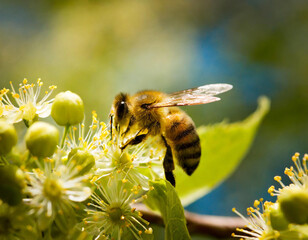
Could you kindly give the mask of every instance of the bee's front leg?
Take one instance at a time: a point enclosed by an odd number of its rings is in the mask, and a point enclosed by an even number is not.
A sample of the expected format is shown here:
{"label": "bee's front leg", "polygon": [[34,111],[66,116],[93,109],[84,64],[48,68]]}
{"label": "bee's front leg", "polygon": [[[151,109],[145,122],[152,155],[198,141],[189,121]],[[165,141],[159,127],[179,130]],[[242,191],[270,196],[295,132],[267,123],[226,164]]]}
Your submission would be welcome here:
{"label": "bee's front leg", "polygon": [[143,134],[139,135],[134,138],[126,144],[125,145],[120,147],[121,150],[123,150],[129,145],[136,145],[140,143],[145,140],[148,135],[149,134]]}

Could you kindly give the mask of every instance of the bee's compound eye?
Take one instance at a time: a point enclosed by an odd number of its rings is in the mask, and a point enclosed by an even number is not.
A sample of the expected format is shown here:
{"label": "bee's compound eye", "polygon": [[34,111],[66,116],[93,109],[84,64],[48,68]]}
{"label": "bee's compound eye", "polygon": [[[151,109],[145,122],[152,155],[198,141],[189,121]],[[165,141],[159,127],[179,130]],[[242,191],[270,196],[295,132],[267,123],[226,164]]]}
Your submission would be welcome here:
{"label": "bee's compound eye", "polygon": [[126,102],[125,101],[121,101],[120,103],[119,101],[119,104],[117,108],[116,114],[118,119],[121,120],[128,112],[128,107]]}

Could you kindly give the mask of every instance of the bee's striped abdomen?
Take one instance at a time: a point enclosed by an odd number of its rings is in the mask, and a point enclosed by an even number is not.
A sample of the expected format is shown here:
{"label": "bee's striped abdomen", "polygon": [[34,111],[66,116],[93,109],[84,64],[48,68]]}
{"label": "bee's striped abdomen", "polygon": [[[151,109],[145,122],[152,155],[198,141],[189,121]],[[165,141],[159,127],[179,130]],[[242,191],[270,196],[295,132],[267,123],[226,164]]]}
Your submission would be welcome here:
{"label": "bee's striped abdomen", "polygon": [[171,147],[174,158],[177,160],[178,165],[182,167],[185,172],[190,175],[194,172],[198,165],[200,160],[201,152],[200,140],[193,122],[189,116],[185,112],[178,110],[177,113],[173,113],[168,115],[165,128],[165,136],[168,143]]}

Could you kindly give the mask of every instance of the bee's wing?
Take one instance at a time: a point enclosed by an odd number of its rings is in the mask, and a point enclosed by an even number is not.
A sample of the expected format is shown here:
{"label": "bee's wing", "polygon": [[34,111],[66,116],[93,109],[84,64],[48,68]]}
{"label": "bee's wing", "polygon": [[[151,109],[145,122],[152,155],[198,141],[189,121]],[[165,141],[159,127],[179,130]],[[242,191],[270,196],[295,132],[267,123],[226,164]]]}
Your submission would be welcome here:
{"label": "bee's wing", "polygon": [[220,99],[220,98],[214,96],[227,91],[228,91],[232,89],[232,85],[228,84],[208,84],[210,85],[199,86],[201,87],[194,88],[173,93],[169,94],[167,98],[164,101],[152,104],[148,107],[151,108],[167,107],[178,106],[193,105],[204,104],[213,102],[221,100]]}

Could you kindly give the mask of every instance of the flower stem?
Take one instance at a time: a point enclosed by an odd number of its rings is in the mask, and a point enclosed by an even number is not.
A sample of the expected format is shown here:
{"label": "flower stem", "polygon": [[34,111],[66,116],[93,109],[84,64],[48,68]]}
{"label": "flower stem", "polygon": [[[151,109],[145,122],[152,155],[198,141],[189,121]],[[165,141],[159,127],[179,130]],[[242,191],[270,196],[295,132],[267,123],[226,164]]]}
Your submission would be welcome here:
{"label": "flower stem", "polygon": [[31,157],[31,153],[28,151],[26,163],[29,164],[30,164]]}
{"label": "flower stem", "polygon": [[62,136],[60,148],[62,149],[64,145],[65,139],[70,127],[70,125],[66,125],[64,131],[63,132],[63,136]]}
{"label": "flower stem", "polygon": [[41,164],[40,161],[40,159],[36,158],[34,158],[34,160],[36,164],[39,169],[44,169]]}

